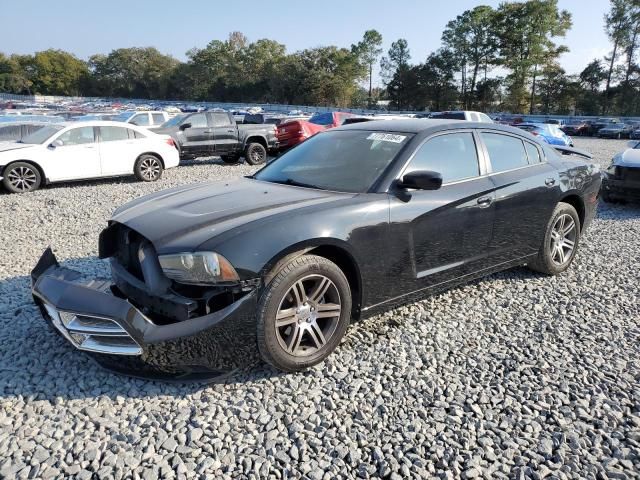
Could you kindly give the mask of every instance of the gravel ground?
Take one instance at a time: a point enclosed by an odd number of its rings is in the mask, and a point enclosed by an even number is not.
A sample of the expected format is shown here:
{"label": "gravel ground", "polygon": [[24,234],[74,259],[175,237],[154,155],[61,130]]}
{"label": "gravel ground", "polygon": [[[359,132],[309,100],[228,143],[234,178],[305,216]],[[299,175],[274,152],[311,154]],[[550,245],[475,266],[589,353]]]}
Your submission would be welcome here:
{"label": "gravel ground", "polygon": [[[169,384],[131,379],[107,373],[47,329],[30,300],[28,272],[49,243],[66,265],[106,277],[106,266],[97,259],[97,236],[112,211],[119,205],[142,194],[186,183],[248,174],[254,167],[230,166],[213,161],[195,161],[167,172],[157,184],[141,184],[128,179],[55,186],[27,195],[0,195],[0,438],[0,478],[307,478],[312,479],[359,478],[638,478],[640,470],[640,311],[638,293],[640,254],[640,205],[602,205],[571,269],[560,277],[548,278],[517,268],[353,325],[337,352],[321,365],[303,374],[280,374],[262,364],[235,374],[223,384]],[[577,139],[577,146],[590,150],[604,167],[625,142]]]}

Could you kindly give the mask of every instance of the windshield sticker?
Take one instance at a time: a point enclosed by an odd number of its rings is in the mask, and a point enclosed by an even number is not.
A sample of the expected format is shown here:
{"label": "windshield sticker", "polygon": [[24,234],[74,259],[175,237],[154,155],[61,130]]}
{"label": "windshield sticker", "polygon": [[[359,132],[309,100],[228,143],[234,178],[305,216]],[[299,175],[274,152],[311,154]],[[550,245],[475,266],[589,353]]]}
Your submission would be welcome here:
{"label": "windshield sticker", "polygon": [[371,133],[367,138],[368,140],[381,141],[396,143],[401,143],[407,137],[403,135],[390,134],[386,133]]}

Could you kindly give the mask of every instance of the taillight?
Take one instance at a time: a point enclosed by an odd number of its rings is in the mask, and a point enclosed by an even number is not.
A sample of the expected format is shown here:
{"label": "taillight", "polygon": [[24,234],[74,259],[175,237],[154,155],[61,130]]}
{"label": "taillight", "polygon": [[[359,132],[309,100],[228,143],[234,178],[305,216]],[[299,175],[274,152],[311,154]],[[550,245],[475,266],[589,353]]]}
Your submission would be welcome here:
{"label": "taillight", "polygon": [[171,146],[174,147],[175,147],[175,143],[173,139],[172,138],[168,138],[167,140],[166,138],[166,143]]}

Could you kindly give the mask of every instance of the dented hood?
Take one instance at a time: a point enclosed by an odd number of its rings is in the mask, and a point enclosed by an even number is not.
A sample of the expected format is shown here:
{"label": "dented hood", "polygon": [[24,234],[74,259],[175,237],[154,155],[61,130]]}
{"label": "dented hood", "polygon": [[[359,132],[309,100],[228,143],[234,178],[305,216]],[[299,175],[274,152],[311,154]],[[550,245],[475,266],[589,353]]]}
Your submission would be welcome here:
{"label": "dented hood", "polygon": [[159,192],[137,199],[116,210],[111,220],[125,225],[141,234],[152,242],[159,253],[195,250],[202,243],[230,230],[248,228],[249,223],[273,216],[295,214],[302,208],[351,197],[355,195],[271,183],[245,178],[233,180],[189,185]]}

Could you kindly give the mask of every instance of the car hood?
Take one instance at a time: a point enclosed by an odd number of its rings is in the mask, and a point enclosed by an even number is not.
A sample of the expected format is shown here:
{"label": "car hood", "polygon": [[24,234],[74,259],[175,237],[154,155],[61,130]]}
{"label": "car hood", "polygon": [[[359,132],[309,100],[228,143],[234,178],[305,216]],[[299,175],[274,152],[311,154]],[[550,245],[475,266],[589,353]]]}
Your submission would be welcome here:
{"label": "car hood", "polygon": [[617,166],[626,167],[640,167],[640,149],[631,149],[631,148],[617,154],[613,158],[613,164]]}
{"label": "car hood", "polygon": [[181,251],[194,251],[203,243],[216,236],[234,229],[246,229],[249,223],[280,215],[288,215],[303,208],[353,197],[355,194],[331,192],[307,188],[276,184],[244,178],[233,180],[189,185],[159,192],[137,199],[121,207],[114,214],[111,220],[125,225],[141,234],[153,243],[158,253],[169,253]]}
{"label": "car hood", "polygon": [[0,152],[2,152],[20,149],[27,148],[32,148],[35,146],[32,144],[30,144],[14,142],[8,141],[10,142],[0,142]]}

